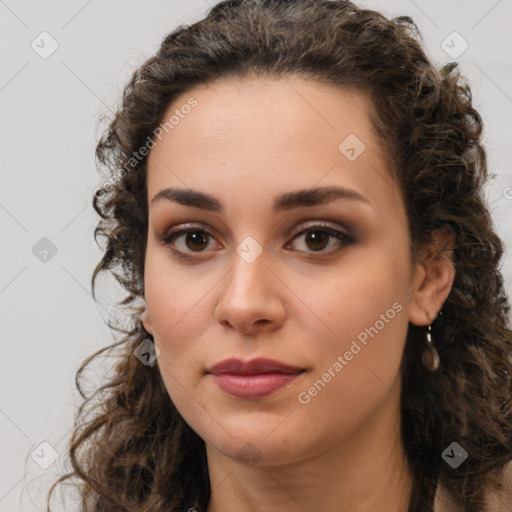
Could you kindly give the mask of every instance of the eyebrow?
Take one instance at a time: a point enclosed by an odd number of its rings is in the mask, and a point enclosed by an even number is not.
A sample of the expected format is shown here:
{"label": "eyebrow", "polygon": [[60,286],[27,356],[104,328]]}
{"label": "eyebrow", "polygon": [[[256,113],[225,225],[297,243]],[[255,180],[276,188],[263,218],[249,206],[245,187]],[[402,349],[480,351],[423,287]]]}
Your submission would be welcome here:
{"label": "eyebrow", "polygon": [[[279,195],[274,199],[273,211],[286,211],[302,207],[312,207],[327,204],[340,199],[355,201],[371,205],[369,199],[355,190],[348,188],[332,186],[293,191]],[[213,212],[222,213],[223,209],[221,202],[216,198],[206,193],[191,189],[166,188],[161,190],[152,198],[151,203],[152,204],[165,199],[185,206],[194,207]]]}

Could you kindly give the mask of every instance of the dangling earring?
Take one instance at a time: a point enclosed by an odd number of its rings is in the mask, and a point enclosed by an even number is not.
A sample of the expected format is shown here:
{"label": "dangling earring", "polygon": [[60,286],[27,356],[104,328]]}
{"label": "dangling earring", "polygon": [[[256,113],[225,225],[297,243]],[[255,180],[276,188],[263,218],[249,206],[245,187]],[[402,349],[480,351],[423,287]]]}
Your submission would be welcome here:
{"label": "dangling earring", "polygon": [[432,372],[436,371],[439,367],[440,363],[440,358],[438,353],[436,349],[432,344],[431,331],[431,327],[429,324],[426,336],[427,345],[423,352],[422,356],[422,360],[424,365],[428,370]]}

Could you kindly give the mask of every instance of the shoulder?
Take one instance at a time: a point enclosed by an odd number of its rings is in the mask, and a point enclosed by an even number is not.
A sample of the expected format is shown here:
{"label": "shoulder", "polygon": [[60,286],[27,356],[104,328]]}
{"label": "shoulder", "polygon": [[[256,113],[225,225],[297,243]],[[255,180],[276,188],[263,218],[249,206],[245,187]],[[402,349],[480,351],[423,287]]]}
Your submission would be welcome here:
{"label": "shoulder", "polygon": [[434,512],[464,512],[462,508],[458,505],[451,494],[446,488],[441,485],[438,485],[436,492],[434,504]]}
{"label": "shoulder", "polygon": [[[489,491],[486,496],[486,512],[512,512],[512,461],[506,465],[503,474],[503,491],[499,492],[493,491]],[[458,505],[449,491],[439,484],[435,497],[434,508],[435,512],[464,512],[463,508]]]}
{"label": "shoulder", "polygon": [[493,512],[496,510],[496,512],[510,512],[512,509],[512,461],[505,466],[503,474],[503,490],[499,493],[489,493],[489,499],[490,511]]}

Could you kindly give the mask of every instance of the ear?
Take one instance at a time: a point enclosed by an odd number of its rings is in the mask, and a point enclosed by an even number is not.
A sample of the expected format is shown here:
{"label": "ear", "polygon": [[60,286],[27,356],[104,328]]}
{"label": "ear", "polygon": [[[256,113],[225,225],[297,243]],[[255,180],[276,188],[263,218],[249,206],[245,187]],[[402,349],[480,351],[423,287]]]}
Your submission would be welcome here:
{"label": "ear", "polygon": [[146,305],[146,307],[142,313],[141,312],[140,318],[146,331],[153,335],[153,329],[148,310]]}
{"label": "ear", "polygon": [[441,309],[444,302],[450,293],[455,275],[455,271],[453,263],[453,252],[455,241],[455,233],[451,227],[447,226],[433,232],[432,242],[418,253],[418,261],[415,263],[413,297],[409,311],[409,321],[416,325],[430,325]]}

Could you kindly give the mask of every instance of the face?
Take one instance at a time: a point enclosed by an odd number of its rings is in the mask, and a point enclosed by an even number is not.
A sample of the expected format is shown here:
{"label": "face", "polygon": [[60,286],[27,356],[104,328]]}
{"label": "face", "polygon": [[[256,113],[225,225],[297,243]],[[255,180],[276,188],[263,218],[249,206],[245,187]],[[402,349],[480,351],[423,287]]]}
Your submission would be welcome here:
{"label": "face", "polygon": [[[386,149],[380,146],[370,124],[368,100],[364,96],[291,76],[285,80],[227,79],[188,91],[170,105],[164,119],[181,112],[171,130],[166,130],[149,153],[147,178],[149,218],[145,273],[145,326],[160,351],[157,363],[169,395],[186,422],[206,441],[208,449],[235,459],[250,445],[262,463],[271,464],[296,461],[331,449],[384,418],[399,417],[399,369],[409,320],[414,308],[414,268],[411,262],[405,205],[386,165]],[[294,374],[275,371],[262,375],[213,375],[207,371],[221,361],[232,357],[244,361],[268,357],[298,369]]]}

